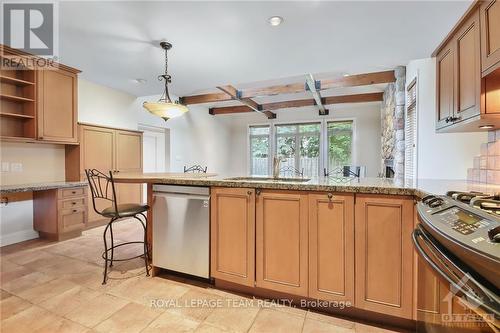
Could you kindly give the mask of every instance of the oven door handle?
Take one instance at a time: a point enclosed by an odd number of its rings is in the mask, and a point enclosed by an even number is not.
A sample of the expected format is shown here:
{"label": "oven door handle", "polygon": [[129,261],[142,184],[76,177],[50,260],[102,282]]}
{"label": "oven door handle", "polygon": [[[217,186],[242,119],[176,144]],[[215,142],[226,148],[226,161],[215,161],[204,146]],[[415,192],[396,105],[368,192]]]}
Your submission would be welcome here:
{"label": "oven door handle", "polygon": [[[421,256],[437,273],[444,278],[447,282],[456,286],[456,282],[431,259],[420,244],[418,238],[421,238],[427,246],[432,246],[430,242],[422,231],[421,231],[419,226],[416,227],[418,228],[413,231],[412,236],[413,242],[418,252]],[[459,289],[463,292],[461,288]]]}
{"label": "oven door handle", "polygon": [[423,259],[444,279],[457,290],[464,294],[466,298],[473,301],[477,305],[481,306],[494,313],[498,316],[500,314],[498,310],[486,304],[479,298],[461,285],[457,284],[456,280],[447,272],[440,268],[429,256],[425,251],[419,241],[419,237],[433,253],[437,252],[436,258],[443,266],[448,267],[449,265],[442,258],[446,259],[450,263],[461,273],[459,274],[467,275],[468,279],[489,298],[495,302],[497,302],[497,297],[490,291],[485,288],[472,277],[464,272],[458,267],[438,248],[434,245],[432,241],[418,225],[417,228],[413,231],[412,236],[415,247]]}

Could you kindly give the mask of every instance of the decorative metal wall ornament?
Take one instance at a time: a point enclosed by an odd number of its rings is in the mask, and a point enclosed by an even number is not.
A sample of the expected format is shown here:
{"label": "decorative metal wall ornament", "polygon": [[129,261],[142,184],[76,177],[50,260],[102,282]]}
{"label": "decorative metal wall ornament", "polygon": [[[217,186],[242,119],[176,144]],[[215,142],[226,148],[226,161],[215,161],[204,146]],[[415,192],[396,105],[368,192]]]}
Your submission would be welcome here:
{"label": "decorative metal wall ornament", "polygon": [[188,107],[181,104],[177,101],[172,101],[169,95],[168,84],[171,83],[171,77],[168,73],[168,50],[172,49],[172,44],[163,40],[160,44],[161,48],[165,50],[165,73],[157,77],[159,81],[164,81],[165,85],[163,94],[157,102],[149,102],[145,101],[143,104],[143,107],[152,114],[160,117],[166,121],[171,118],[180,116],[189,111]]}

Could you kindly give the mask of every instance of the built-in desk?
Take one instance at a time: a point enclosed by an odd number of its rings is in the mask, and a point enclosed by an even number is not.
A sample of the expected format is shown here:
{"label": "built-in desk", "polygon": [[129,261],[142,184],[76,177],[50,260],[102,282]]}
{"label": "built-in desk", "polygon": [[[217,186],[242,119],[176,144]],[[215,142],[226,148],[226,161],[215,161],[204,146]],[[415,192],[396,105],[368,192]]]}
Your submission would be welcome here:
{"label": "built-in desk", "polygon": [[[21,230],[29,228],[29,224],[33,224],[33,229],[38,232],[40,237],[53,240],[62,240],[79,236],[86,225],[88,204],[87,187],[87,182],[47,182],[43,183],[37,183],[10,185],[0,185],[0,194],[2,206],[2,220],[10,224],[16,223],[24,224],[26,228],[12,228],[13,232],[19,234],[3,240],[6,235],[2,235],[2,245],[31,238],[33,235],[23,236],[33,230]],[[22,210],[31,208],[31,200],[32,202],[33,214],[30,221],[27,215],[22,215]],[[11,205],[20,205],[19,209],[11,211],[7,208]],[[2,225],[2,230],[6,226]]]}

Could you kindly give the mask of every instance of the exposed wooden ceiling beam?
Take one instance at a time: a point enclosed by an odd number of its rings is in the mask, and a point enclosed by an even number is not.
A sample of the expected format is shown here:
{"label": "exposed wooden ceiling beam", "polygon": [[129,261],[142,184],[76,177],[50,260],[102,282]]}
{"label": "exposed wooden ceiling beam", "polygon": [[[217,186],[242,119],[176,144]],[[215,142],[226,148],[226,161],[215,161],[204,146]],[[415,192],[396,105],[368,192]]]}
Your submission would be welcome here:
{"label": "exposed wooden ceiling beam", "polygon": [[242,90],[242,98],[249,98],[263,96],[270,96],[283,94],[288,93],[297,93],[304,92],[305,88],[304,83],[293,83],[295,84],[278,85],[259,88],[248,88]]}
{"label": "exposed wooden ceiling beam", "polygon": [[346,95],[332,96],[323,98],[323,104],[328,105],[334,104],[351,103],[373,102],[382,101],[383,99],[383,92],[377,92],[373,93],[368,93],[360,94]]}
{"label": "exposed wooden ceiling beam", "polygon": [[[378,92],[376,93],[371,93],[348,95],[335,96],[325,97],[321,100],[323,105],[327,105],[347,103],[356,103],[369,102],[382,101],[383,97],[383,92]],[[312,106],[316,105],[316,104],[314,99],[303,99],[299,100],[296,100],[277,102],[262,104],[262,108],[266,110],[275,110],[289,108]],[[213,115],[230,114],[237,113],[254,112],[254,110],[245,105],[240,106],[217,107],[210,108],[209,113]]]}
{"label": "exposed wooden ceiling beam", "polygon": [[212,93],[197,95],[181,97],[179,100],[180,103],[185,105],[189,105],[207,103],[216,102],[227,101],[233,99],[229,95],[223,92],[219,92],[221,93]]}
{"label": "exposed wooden ceiling beam", "polygon": [[230,96],[233,100],[237,100],[249,108],[256,112],[258,112],[266,115],[268,119],[272,119],[276,118],[276,114],[270,111],[264,110],[263,109],[261,105],[249,98],[242,98],[241,95],[240,91],[239,91],[234,87],[230,85],[225,85],[227,86],[221,86],[217,87],[217,88],[225,93]]}
{"label": "exposed wooden ceiling beam", "polygon": [[[395,82],[394,70],[377,72],[362,74],[358,74],[340,78],[320,80],[320,84],[319,91],[328,89],[344,87],[350,87]],[[250,98],[262,96],[270,96],[289,93],[296,93],[305,92],[305,83],[292,83],[294,84],[279,85],[257,88],[249,88],[238,91],[240,98]],[[231,96],[224,92],[219,93],[212,93],[181,97],[181,103],[188,105],[204,103],[208,103],[233,100]]]}
{"label": "exposed wooden ceiling beam", "polygon": [[319,91],[321,82],[315,80],[312,74],[307,74],[306,77],[306,85],[308,89],[311,93],[316,104],[319,110],[319,115],[327,115],[329,114],[328,110],[324,107]]}
{"label": "exposed wooden ceiling beam", "polygon": [[349,87],[369,85],[375,84],[395,82],[395,78],[394,70],[371,73],[352,75],[345,77],[340,78],[332,79],[321,80],[321,90],[344,87]]}

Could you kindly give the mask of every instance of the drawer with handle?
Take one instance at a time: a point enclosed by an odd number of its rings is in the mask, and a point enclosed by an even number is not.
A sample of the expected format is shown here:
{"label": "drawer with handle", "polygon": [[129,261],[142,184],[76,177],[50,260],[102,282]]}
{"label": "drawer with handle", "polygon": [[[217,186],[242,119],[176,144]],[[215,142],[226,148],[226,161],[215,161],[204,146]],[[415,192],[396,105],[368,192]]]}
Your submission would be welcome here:
{"label": "drawer with handle", "polygon": [[60,210],[64,210],[74,208],[87,206],[87,198],[85,197],[80,197],[76,198],[72,198],[70,199],[60,200],[58,202],[58,209]]}
{"label": "drawer with handle", "polygon": [[58,195],[59,199],[63,199],[72,197],[85,196],[85,187],[81,187],[77,188],[71,188],[61,189],[58,191]]}
{"label": "drawer with handle", "polygon": [[79,207],[77,208],[61,210],[59,213],[59,232],[65,232],[77,229],[82,229],[85,223],[87,211],[86,207]]}

